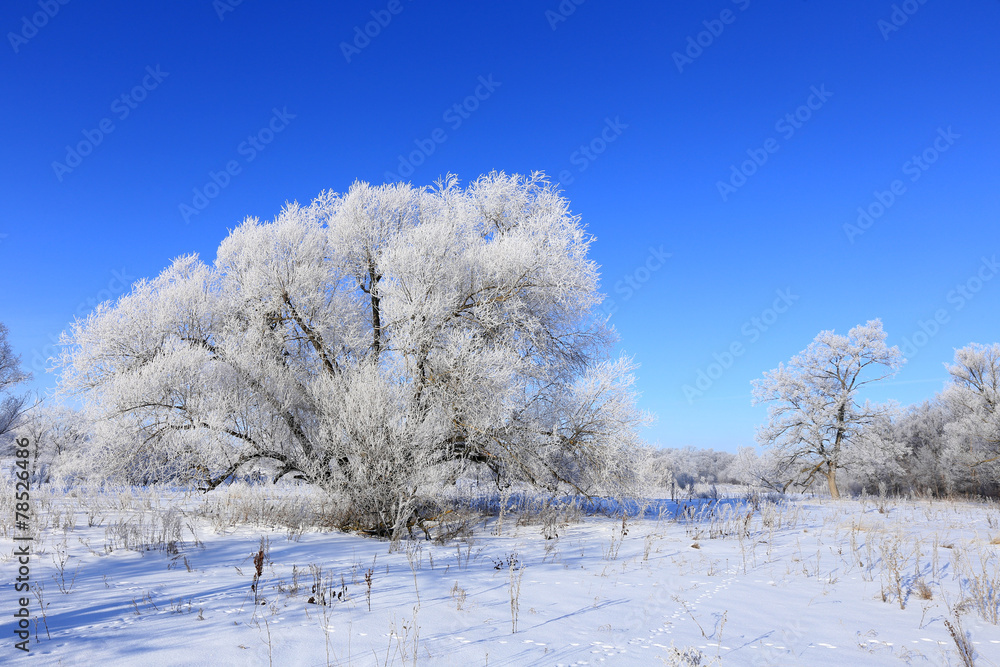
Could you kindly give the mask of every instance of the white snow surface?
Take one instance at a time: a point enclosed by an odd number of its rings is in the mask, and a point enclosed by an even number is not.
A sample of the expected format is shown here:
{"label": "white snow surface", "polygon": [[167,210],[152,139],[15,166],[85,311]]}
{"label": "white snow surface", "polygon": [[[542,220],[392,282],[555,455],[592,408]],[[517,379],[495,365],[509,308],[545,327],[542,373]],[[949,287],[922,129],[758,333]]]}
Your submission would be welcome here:
{"label": "white snow surface", "polygon": [[[41,588],[44,618],[36,592],[30,593],[31,653],[16,650],[10,629],[3,634],[0,663],[48,665],[629,665],[963,665],[946,620],[970,641],[976,665],[1000,665],[1000,555],[1000,511],[995,504],[937,500],[833,500],[799,497],[755,507],[742,500],[657,502],[640,517],[622,519],[595,514],[557,526],[558,538],[544,539],[541,524],[511,516],[478,520],[470,537],[428,542],[419,529],[394,549],[388,541],[341,532],[273,526],[266,518],[267,491],[233,487],[212,492],[227,514],[213,519],[202,512],[206,496],[165,491],[116,493],[34,492],[38,533],[32,543],[31,582]],[[12,520],[4,519],[0,565],[6,628],[22,594],[13,591],[18,572]],[[178,526],[181,540],[169,549],[156,548],[155,532],[168,535],[167,525]],[[251,590],[262,539],[265,553],[256,592]],[[124,548],[144,535],[154,548]],[[316,571],[328,604],[317,604]],[[370,570],[370,599],[364,575]]]}

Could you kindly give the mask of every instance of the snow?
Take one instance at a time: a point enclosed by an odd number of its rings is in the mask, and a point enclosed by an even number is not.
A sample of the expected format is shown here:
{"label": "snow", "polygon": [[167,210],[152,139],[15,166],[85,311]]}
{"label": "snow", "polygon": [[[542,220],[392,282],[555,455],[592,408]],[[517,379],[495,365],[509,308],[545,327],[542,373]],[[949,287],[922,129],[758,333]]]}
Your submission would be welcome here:
{"label": "snow", "polygon": [[[352,534],[270,525],[263,503],[298,491],[273,487],[268,492],[236,485],[204,495],[160,490],[105,493],[90,491],[32,491],[38,534],[32,545],[31,578],[42,589],[45,617],[33,592],[30,655],[15,649],[10,634],[5,635],[2,660],[7,664],[70,665],[406,665],[456,665],[618,665],[684,664],[678,652],[695,648],[703,665],[834,665],[963,664],[945,622],[960,621],[976,652],[976,665],[1000,664],[999,598],[975,594],[973,573],[1000,592],[1000,510],[993,504],[939,500],[819,499],[800,496],[757,505],[741,500],[658,501],[639,519],[592,515],[558,525],[556,539],[545,539],[539,521],[514,515],[478,519],[470,535],[441,543],[413,538],[398,545]],[[12,524],[3,525],[0,581],[13,583],[17,576]],[[2,613],[13,613],[17,595],[8,583]],[[263,546],[265,557],[255,594],[254,557]],[[316,604],[317,566],[320,586],[330,604]],[[155,548],[123,548],[144,536]],[[926,583],[929,599],[922,599],[918,579]],[[371,571],[370,610],[365,574]]]}

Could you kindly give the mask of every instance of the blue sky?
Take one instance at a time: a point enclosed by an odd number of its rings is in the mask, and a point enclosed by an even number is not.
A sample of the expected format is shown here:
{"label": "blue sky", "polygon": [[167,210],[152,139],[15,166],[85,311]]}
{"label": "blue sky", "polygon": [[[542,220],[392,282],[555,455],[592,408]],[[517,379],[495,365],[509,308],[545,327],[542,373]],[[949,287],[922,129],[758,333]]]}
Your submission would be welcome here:
{"label": "blue sky", "polygon": [[802,349],[824,328],[841,332],[877,316],[911,360],[893,381],[872,389],[869,397],[918,403],[942,388],[954,347],[1000,341],[1000,282],[992,259],[1000,253],[1000,132],[997,111],[1000,94],[1000,1],[825,2],[748,0],[683,3],[564,1],[435,4],[413,0],[341,3],[204,0],[174,3],[99,3],[11,0],[0,11],[4,140],[0,176],[5,213],[0,220],[0,317],[40,390],[54,386],[55,376],[44,371],[54,336],[98,301],[119,296],[135,278],[157,275],[178,254],[197,252],[210,261],[225,234],[247,216],[273,218],[286,200],[308,201],[323,189],[345,190],[356,179],[379,182],[399,176],[421,186],[450,171],[467,181],[490,170],[545,171],[557,181],[597,241],[592,247],[623,349],[640,361],[641,406],[659,417],[646,436],[653,444],[729,449],[749,444],[766,411],[750,405],[750,381]]}

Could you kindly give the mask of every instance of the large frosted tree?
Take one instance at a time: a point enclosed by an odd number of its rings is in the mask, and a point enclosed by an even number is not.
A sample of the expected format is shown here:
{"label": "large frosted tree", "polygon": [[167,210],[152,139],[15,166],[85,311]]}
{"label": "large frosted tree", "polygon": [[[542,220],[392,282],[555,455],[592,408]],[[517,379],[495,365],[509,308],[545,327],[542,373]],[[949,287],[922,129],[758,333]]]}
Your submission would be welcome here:
{"label": "large frosted tree", "polygon": [[777,461],[789,477],[786,488],[792,484],[809,485],[818,477],[826,479],[832,497],[839,498],[836,475],[850,457],[844,456],[850,446],[871,444],[871,438],[862,438],[866,428],[870,428],[885,418],[889,408],[858,402],[858,393],[861,387],[894,374],[904,361],[898,347],[887,347],[881,321],[876,319],[851,329],[846,337],[830,331],[822,331],[808,347],[785,364],[765,373],[763,378],[753,381],[754,404],[769,403],[769,423],[758,429],[757,439],[760,444],[772,448]]}
{"label": "large frosted tree", "polygon": [[545,488],[582,491],[623,489],[633,481],[630,463],[639,441],[635,431],[645,418],[635,409],[630,360],[607,358],[613,333],[595,313],[600,300],[597,266],[586,257],[591,240],[558,192],[540,173],[527,177],[491,173],[462,188],[452,177],[431,188],[355,183],[346,194],[323,193],[308,206],[288,205],[272,223],[249,219],[229,233],[211,266],[190,255],[179,258],[156,279],[140,281],[115,304],[104,304],[74,327],[64,340],[64,387],[84,395],[115,469],[142,480],[197,478],[210,488],[254,465],[270,466],[276,476],[293,475],[320,485],[346,502],[345,524],[396,534],[432,483],[469,465],[485,465],[501,479],[521,479]]}

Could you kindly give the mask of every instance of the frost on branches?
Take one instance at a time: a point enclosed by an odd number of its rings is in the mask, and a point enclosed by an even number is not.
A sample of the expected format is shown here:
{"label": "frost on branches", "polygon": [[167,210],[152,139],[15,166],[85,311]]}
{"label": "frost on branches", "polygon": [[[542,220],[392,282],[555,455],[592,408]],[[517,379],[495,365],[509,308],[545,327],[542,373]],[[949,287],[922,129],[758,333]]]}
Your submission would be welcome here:
{"label": "frost on branches", "polygon": [[84,396],[103,433],[104,465],[130,481],[197,481],[209,489],[244,471],[265,469],[318,484],[345,502],[341,525],[396,535],[432,485],[470,465],[484,465],[500,479],[522,480],[546,489],[616,493],[634,484],[632,461],[640,443],[635,429],[647,419],[635,408],[631,360],[607,358],[614,334],[596,314],[598,267],[586,257],[591,240],[566,202],[540,173],[528,177],[491,173],[461,189],[453,176],[431,188],[355,183],[346,194],[323,193],[308,206],[288,205],[272,223],[248,218],[223,241],[211,266],[194,255],[177,258],[157,279],[140,281],[115,304],[103,304],[64,338],[64,386]]}
{"label": "frost on branches", "polygon": [[774,370],[766,372],[763,379],[753,381],[754,404],[769,403],[769,423],[757,431],[759,444],[772,447],[781,469],[791,476],[785,487],[794,484],[809,485],[819,476],[826,478],[831,495],[838,499],[837,470],[854,460],[876,457],[886,442],[878,433],[886,430],[884,422],[892,408],[858,403],[857,394],[861,387],[894,374],[904,361],[898,347],[887,348],[881,321],[876,319],[852,328],[846,337],[829,331],[822,331],[805,350]]}

